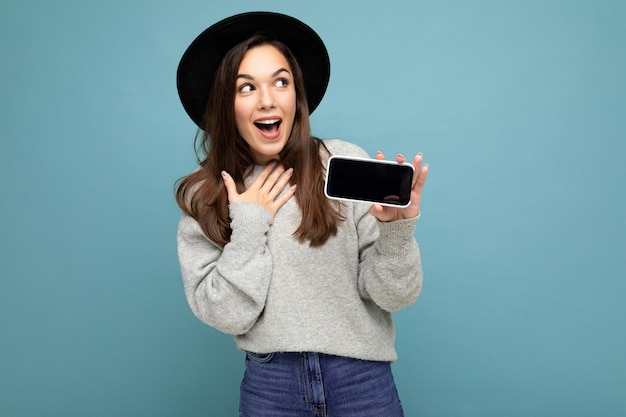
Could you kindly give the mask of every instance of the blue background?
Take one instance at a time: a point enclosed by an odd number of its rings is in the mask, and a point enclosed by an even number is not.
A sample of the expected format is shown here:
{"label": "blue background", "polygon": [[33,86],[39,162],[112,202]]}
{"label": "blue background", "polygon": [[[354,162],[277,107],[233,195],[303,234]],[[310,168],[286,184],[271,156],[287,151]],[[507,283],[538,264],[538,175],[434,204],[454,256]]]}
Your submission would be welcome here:
{"label": "blue background", "polygon": [[400,360],[393,367],[407,416],[626,416],[626,271],[625,168],[626,133],[626,1],[399,1],[376,2],[321,0],[301,3],[278,1],[1,1],[0,11],[0,417],[73,416],[235,416],[243,357],[229,338],[195,320],[184,299],[176,255],[175,235],[179,212],[173,198],[173,183],[196,166],[192,146],[195,129],[179,104],[174,79],[179,58],[192,39],[210,24],[233,13],[251,10],[277,10],[302,19],[318,31],[330,51],[333,73],[327,94],[311,121],[315,135],[355,141],[371,153],[379,149],[387,154],[423,152],[431,167],[416,235],[422,248],[425,276],[423,292],[417,304],[396,314]]}

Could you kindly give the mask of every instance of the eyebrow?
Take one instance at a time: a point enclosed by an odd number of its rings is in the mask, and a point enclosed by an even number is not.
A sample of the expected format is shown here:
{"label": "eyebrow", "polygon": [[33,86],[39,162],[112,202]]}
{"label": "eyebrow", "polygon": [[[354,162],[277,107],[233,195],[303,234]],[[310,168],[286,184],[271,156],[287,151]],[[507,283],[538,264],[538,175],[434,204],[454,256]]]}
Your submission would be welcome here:
{"label": "eyebrow", "polygon": [[[278,75],[283,72],[285,72],[289,73],[289,70],[281,67],[281,68],[275,71],[271,76],[272,78],[277,76]],[[244,74],[238,74],[237,77],[237,79],[242,78],[250,80],[254,80],[254,77],[250,76],[252,75]]]}

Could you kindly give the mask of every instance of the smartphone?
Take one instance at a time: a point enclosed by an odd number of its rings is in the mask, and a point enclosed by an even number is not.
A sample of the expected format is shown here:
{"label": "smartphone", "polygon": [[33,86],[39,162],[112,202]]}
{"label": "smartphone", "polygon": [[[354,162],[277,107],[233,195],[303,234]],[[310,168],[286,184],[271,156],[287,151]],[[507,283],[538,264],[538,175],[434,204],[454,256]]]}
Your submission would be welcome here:
{"label": "smartphone", "polygon": [[409,205],[414,167],[409,163],[398,163],[394,161],[389,161],[333,155],[329,159],[326,174],[325,193],[327,197],[333,199],[373,203],[396,207],[405,207]]}

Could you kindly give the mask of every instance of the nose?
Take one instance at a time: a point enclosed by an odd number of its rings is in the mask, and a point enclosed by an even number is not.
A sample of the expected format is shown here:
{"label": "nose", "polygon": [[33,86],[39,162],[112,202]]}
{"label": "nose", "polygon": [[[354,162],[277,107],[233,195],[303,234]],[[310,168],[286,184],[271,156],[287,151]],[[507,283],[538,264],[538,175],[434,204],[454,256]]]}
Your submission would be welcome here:
{"label": "nose", "polygon": [[258,104],[260,109],[273,108],[275,105],[275,101],[273,93],[269,87],[263,87],[259,89],[259,99]]}

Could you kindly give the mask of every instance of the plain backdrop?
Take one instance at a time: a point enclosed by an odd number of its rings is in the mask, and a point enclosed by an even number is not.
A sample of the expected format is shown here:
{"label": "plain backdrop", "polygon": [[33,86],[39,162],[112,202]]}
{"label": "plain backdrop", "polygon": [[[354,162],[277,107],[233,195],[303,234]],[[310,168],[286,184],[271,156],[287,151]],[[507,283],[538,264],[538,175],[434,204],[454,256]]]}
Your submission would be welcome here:
{"label": "plain backdrop", "polygon": [[173,183],[196,167],[193,146],[195,128],[178,101],[174,78],[179,58],[193,38],[212,23],[237,12],[268,9],[293,15],[311,25],[327,43],[333,71],[326,97],[312,118],[313,133],[322,138],[336,137],[358,143],[371,154],[380,149],[388,155],[423,152],[431,168],[416,236],[421,246],[425,273],[423,292],[416,305],[395,314],[399,358],[393,369],[407,416],[451,417],[520,416],[626,416],[626,266],[625,178],[626,126],[626,2],[602,0],[485,1],[255,1],[1,0],[0,9],[0,417],[235,416],[244,360],[231,338],[204,325],[192,315],[184,298],[174,239],[180,212],[173,199]]}

